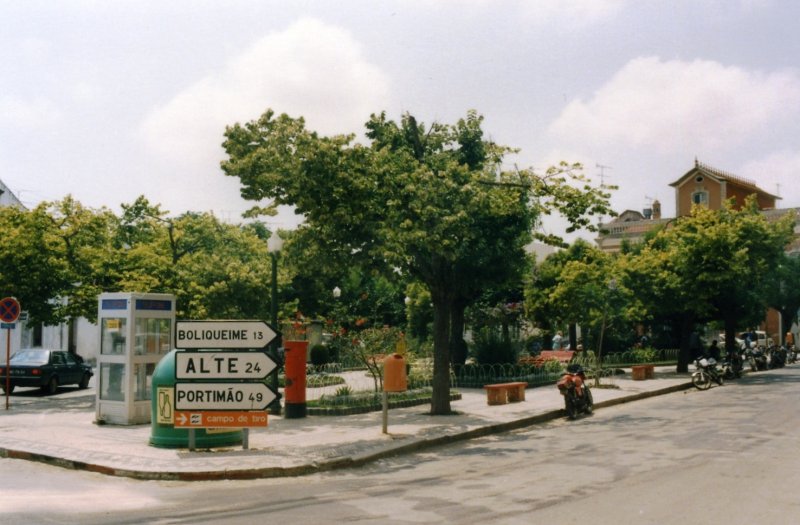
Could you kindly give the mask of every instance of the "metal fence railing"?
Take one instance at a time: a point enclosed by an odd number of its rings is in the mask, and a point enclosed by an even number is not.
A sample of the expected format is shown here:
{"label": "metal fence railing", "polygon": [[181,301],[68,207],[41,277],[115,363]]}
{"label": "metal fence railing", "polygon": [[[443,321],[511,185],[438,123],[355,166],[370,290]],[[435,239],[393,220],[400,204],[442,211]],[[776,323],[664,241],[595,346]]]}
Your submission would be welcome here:
{"label": "metal fence railing", "polygon": [[[451,388],[481,388],[487,384],[516,381],[525,381],[531,386],[550,385],[559,379],[565,367],[557,361],[547,361],[541,366],[526,364],[473,364],[451,367],[450,374]],[[374,402],[373,395],[379,395],[381,383],[365,368],[348,368],[337,362],[319,366],[309,365],[307,369],[307,386],[310,398],[331,397],[339,390],[342,404],[360,403],[359,399],[347,399],[353,396],[362,396],[366,405]],[[639,364],[669,365],[677,363],[679,349],[662,349],[658,350],[635,350],[602,356],[602,363],[599,367],[594,352],[576,356],[572,361],[581,363],[590,374],[608,375],[614,368],[624,368]],[[433,381],[433,359],[417,359],[411,361],[408,379],[408,391],[418,391],[431,388]]]}

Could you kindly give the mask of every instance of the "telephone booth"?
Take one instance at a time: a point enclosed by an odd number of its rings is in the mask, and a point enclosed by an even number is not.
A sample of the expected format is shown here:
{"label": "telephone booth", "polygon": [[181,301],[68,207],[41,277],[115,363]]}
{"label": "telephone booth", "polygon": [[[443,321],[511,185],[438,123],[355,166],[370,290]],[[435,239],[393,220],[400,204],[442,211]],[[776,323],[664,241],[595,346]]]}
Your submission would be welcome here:
{"label": "telephone booth", "polygon": [[96,418],[98,423],[130,425],[151,423],[151,384],[156,365],[172,348],[173,329],[175,318],[175,296],[168,294],[140,293],[102,293],[99,298],[98,323],[100,327],[100,350],[97,361]]}

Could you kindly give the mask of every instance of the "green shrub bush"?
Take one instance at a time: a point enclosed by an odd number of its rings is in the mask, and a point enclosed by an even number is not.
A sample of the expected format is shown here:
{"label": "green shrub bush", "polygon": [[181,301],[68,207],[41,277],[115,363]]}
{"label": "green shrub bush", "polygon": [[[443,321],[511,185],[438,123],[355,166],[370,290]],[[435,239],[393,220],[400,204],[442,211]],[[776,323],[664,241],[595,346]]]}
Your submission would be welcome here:
{"label": "green shrub bush", "polygon": [[309,355],[310,361],[313,365],[317,366],[321,366],[330,363],[330,354],[328,348],[324,345],[318,344],[311,347]]}
{"label": "green shrub bush", "polygon": [[481,364],[494,364],[517,363],[519,344],[512,341],[504,341],[499,331],[491,327],[484,327],[474,334],[473,350],[473,354],[477,362]]}

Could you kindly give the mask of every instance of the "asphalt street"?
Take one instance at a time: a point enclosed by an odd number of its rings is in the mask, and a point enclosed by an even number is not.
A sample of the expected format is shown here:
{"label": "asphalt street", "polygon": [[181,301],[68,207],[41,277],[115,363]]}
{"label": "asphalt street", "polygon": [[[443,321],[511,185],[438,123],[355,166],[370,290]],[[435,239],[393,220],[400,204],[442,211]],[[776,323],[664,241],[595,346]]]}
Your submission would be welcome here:
{"label": "asphalt street", "polygon": [[[29,462],[0,459],[0,504],[4,510],[0,523],[145,523],[252,523],[264,521],[398,523],[516,523],[687,524],[795,524],[798,511],[794,488],[800,484],[796,446],[800,439],[798,396],[800,366],[758,373],[703,392],[691,389],[605,408],[575,422],[558,418],[533,426],[384,459],[359,467],[292,478],[213,482],[140,481],[56,468]],[[39,510],[35,502],[49,502]]]}

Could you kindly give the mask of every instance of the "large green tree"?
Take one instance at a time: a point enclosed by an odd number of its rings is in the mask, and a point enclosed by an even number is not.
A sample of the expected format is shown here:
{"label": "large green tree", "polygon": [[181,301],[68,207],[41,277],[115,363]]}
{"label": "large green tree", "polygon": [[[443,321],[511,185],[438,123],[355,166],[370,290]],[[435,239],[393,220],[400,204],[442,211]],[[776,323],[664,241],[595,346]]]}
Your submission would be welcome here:
{"label": "large green tree", "polygon": [[694,323],[715,320],[724,322],[727,344],[732,346],[736,329],[741,326],[754,325],[762,320],[767,306],[769,275],[775,271],[784,249],[791,238],[793,218],[787,217],[771,224],[757,208],[753,199],[749,199],[740,211],[727,204],[723,210],[710,210],[705,207],[695,207],[690,216],[680,218],[654,236],[637,256],[632,257],[629,269],[631,282],[637,296],[651,314],[675,319],[681,331],[681,348],[678,365],[678,372],[686,372],[691,358],[689,345]]}
{"label": "large green tree", "polygon": [[780,312],[782,324],[781,329],[781,336],[787,333],[793,324],[798,321],[798,313],[800,309],[800,257],[796,254],[783,254],[778,262],[776,271],[770,274],[768,289],[768,304]]}
{"label": "large green tree", "polygon": [[[572,189],[554,171],[547,182],[527,170],[503,171],[500,164],[509,150],[483,138],[482,117],[472,112],[452,126],[436,123],[427,127],[406,113],[399,123],[387,119],[385,114],[373,115],[366,125],[369,144],[356,143],[354,134],[324,137],[306,129],[304,120],[268,111],[257,120],[226,128],[224,147],[229,157],[221,165],[226,174],[240,179],[243,197],[254,200],[271,199],[274,205],[289,204],[307,219],[300,231],[309,231],[328,246],[333,261],[347,261],[367,270],[395,271],[426,284],[434,307],[434,366],[432,414],[450,413],[449,388],[450,348],[453,318],[482,287],[518,275],[537,215],[546,201],[566,211],[576,224],[581,224],[585,214],[607,207],[603,194]],[[577,197],[567,204],[563,197],[573,191]]]}
{"label": "large green tree", "polygon": [[20,302],[24,310],[28,311],[32,322],[55,324],[65,318],[61,302],[52,300],[63,296],[64,292],[71,287],[71,281],[66,260],[63,256],[62,246],[57,237],[53,223],[45,205],[41,205],[31,211],[10,207],[0,207],[0,225],[4,233],[0,238],[0,288],[4,295],[15,296]]}
{"label": "large green tree", "polygon": [[177,312],[180,317],[195,319],[269,318],[270,270],[271,265],[264,238],[269,232],[252,225],[242,226],[223,223],[211,213],[188,212],[173,218],[141,196],[131,205],[123,205],[116,238],[119,251],[118,263],[120,278],[115,285],[118,291],[163,292],[177,295]]}

